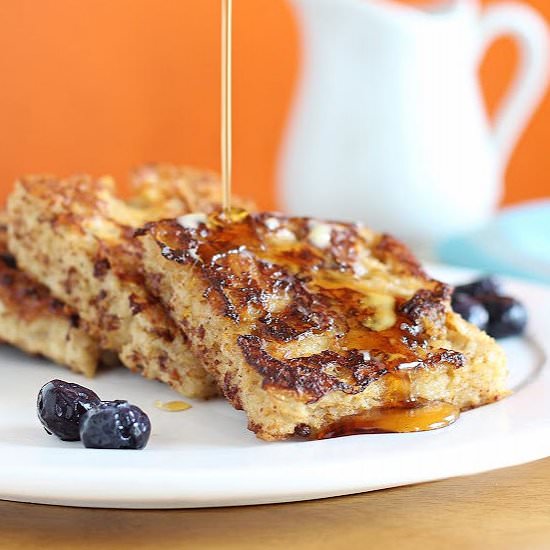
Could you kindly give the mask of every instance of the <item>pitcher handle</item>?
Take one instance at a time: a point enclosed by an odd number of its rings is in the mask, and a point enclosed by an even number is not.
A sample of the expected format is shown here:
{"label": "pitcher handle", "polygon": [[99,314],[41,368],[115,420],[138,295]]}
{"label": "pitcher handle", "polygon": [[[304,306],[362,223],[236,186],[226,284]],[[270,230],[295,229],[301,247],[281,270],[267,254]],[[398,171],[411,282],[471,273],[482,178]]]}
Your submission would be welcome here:
{"label": "pitcher handle", "polygon": [[502,36],[511,36],[517,41],[520,51],[520,62],[515,79],[497,111],[494,123],[494,137],[497,149],[500,154],[501,165],[504,170],[515,146],[531,117],[544,95],[550,80],[550,34],[547,24],[541,15],[532,8],[517,2],[504,2],[487,7],[481,19],[482,52],[485,53],[492,42]]}

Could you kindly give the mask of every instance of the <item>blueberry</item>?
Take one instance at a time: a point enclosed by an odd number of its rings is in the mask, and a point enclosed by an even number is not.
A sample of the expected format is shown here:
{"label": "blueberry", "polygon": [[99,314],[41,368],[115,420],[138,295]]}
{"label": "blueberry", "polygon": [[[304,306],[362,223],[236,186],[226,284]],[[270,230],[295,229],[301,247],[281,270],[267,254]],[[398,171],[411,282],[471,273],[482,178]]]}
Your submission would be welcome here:
{"label": "blueberry", "polygon": [[476,298],[483,295],[501,295],[501,287],[497,280],[492,277],[484,277],[467,284],[461,285],[455,287],[455,292],[469,295],[470,296]]}
{"label": "blueberry", "polygon": [[149,418],[142,410],[126,401],[102,401],[98,406],[91,409],[82,417],[80,428],[80,436],[85,447],[89,448],[112,449],[143,449],[147,444],[151,430],[151,424]]}
{"label": "blueberry", "polygon": [[513,298],[504,296],[487,295],[480,298],[482,302],[489,314],[489,321],[487,329],[488,334],[496,338],[502,338],[512,336],[521,335],[526,328],[528,317],[526,309],[522,303]]}
{"label": "blueberry", "polygon": [[482,330],[486,330],[489,319],[489,315],[485,307],[476,299],[467,294],[455,291],[452,297],[452,307],[454,311],[460,315],[467,321],[475,325]]}
{"label": "blueberry", "polygon": [[77,384],[69,383],[59,380],[52,380],[43,386],[39,392],[37,402],[37,412],[40,420],[47,432],[67,441],[75,441],[80,439],[79,430],[80,419],[87,410],[100,403],[99,397],[92,391]]}

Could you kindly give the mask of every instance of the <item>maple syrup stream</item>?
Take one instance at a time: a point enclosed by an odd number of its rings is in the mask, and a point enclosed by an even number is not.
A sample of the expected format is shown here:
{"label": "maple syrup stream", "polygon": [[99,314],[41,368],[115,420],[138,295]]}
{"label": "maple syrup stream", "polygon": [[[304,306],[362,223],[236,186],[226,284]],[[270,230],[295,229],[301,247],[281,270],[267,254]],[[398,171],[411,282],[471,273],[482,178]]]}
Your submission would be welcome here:
{"label": "maple syrup stream", "polygon": [[222,86],[221,101],[221,155],[222,177],[223,199],[223,211],[226,216],[230,214],[231,210],[232,174],[232,10],[232,0],[222,0],[221,59],[221,82]]}

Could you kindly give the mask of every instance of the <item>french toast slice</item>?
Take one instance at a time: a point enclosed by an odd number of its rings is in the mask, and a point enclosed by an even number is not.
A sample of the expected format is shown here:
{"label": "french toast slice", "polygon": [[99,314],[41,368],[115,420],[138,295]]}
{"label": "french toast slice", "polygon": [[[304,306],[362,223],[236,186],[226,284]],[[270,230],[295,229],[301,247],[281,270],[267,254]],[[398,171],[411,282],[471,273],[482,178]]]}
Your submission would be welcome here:
{"label": "french toast slice", "polygon": [[[213,176],[202,172],[152,165],[134,175],[135,194],[129,201],[116,199],[114,183],[110,178],[93,179],[88,176],[77,176],[66,179],[44,176],[31,176],[20,179],[8,200],[9,228],[9,247],[20,266],[51,290],[52,294],[75,309],[86,322],[93,337],[97,338],[102,348],[116,352],[124,365],[148,378],[161,380],[188,397],[208,398],[218,392],[214,379],[202,368],[190,349],[186,337],[167,314],[161,303],[147,292],[143,284],[141,243],[133,237],[134,229],[149,221],[185,213],[192,207],[214,208],[214,204],[206,201],[206,189],[212,189],[210,196],[214,198],[219,184]],[[177,180],[169,177],[177,171]],[[202,192],[193,194],[196,186]]]}
{"label": "french toast slice", "polygon": [[[198,212],[210,212],[222,203],[222,192],[219,177],[215,172],[165,163],[150,163],[139,166],[132,171],[130,178],[133,192],[127,203],[132,206],[148,212],[147,216],[152,220],[169,217],[168,212],[172,212],[174,217],[183,213]],[[245,201],[241,198],[236,198],[237,204],[244,208],[254,209],[254,205]]]}
{"label": "french toast slice", "polygon": [[17,267],[15,259],[8,251],[7,242],[7,226],[4,215],[0,215],[0,340],[6,343],[17,347],[30,354],[41,355],[88,377],[92,377],[95,373],[100,356],[100,350],[97,342],[88,335],[78,314],[53,296],[46,287],[38,283]]}
{"label": "french toast slice", "polygon": [[152,292],[158,295],[189,339],[191,346],[235,408],[246,411],[249,428],[263,440],[280,440],[296,435],[312,438],[323,437],[356,415],[368,411],[382,411],[409,404],[443,402],[464,410],[488,403],[507,395],[505,354],[492,338],[455,314],[450,307],[450,287],[428,277],[406,247],[387,235],[380,235],[358,225],[322,222],[304,218],[291,218],[273,214],[253,214],[228,224],[221,216],[190,216],[148,224],[138,233],[145,243],[144,264],[147,282]]}

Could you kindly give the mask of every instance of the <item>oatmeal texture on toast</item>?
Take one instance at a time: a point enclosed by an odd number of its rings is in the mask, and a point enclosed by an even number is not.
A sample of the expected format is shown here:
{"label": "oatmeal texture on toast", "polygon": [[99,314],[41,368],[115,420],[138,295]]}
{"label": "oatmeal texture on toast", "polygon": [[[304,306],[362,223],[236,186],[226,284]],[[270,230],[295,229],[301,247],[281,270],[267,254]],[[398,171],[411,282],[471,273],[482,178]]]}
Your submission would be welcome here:
{"label": "oatmeal texture on toast", "polygon": [[145,247],[144,261],[147,283],[189,338],[191,346],[234,407],[246,411],[249,428],[264,440],[278,440],[294,436],[317,437],[324,429],[342,419],[374,408],[389,407],[411,400],[443,401],[467,410],[507,396],[505,355],[493,339],[454,313],[450,306],[451,287],[428,277],[406,247],[388,235],[381,235],[357,225],[254,213],[235,223],[225,223],[221,216],[186,217],[149,224],[140,231]]}
{"label": "oatmeal texture on toast", "polygon": [[[147,210],[150,220],[171,217],[166,213],[171,210],[174,217],[183,213],[200,212],[210,212],[222,203],[222,192],[219,177],[216,173],[191,167],[168,164],[146,164],[138,167],[132,171],[130,178],[133,193],[127,202],[131,206]],[[244,208],[254,209],[254,205],[236,197],[237,204]]]}
{"label": "oatmeal texture on toast", "polygon": [[8,344],[15,346],[28,353],[43,356],[78,373],[91,377],[95,374],[100,355],[98,342],[88,335],[78,314],[73,310],[51,295],[49,290],[18,268],[14,257],[7,249],[7,227],[4,215],[0,215],[0,340]]}
{"label": "oatmeal texture on toast", "polygon": [[94,179],[88,176],[77,176],[65,179],[46,176],[31,176],[20,179],[8,201],[9,227],[9,246],[19,265],[51,290],[52,294],[74,308],[87,323],[93,337],[97,338],[103,348],[116,352],[125,366],[146,376],[167,383],[185,396],[206,398],[218,393],[215,381],[201,366],[191,351],[186,336],[172,320],[161,303],[145,289],[142,270],[142,244],[133,237],[134,229],[147,222],[169,216],[176,216],[198,208],[208,211],[216,205],[218,182],[212,174],[166,165],[149,165],[136,171],[133,176],[134,194],[128,201],[117,200],[113,181],[109,178]]}

